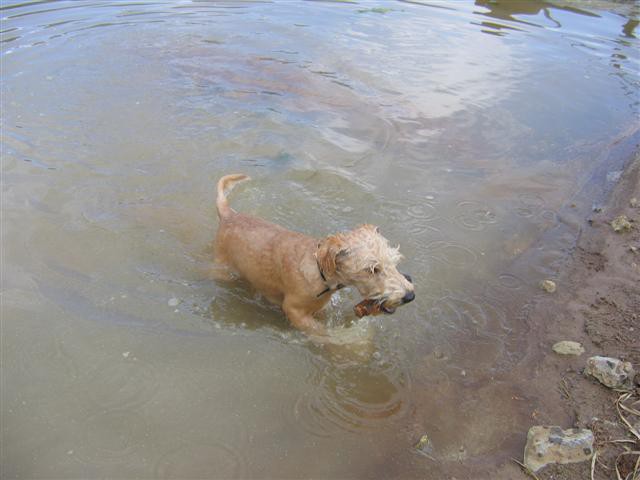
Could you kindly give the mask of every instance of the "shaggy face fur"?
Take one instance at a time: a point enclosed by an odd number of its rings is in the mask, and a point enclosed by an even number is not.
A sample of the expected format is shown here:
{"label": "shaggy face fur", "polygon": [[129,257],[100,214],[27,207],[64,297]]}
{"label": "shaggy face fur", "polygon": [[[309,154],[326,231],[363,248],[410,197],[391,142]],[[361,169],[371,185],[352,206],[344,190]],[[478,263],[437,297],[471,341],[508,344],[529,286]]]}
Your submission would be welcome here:
{"label": "shaggy face fur", "polygon": [[349,232],[329,236],[320,243],[316,257],[329,283],[355,286],[364,298],[379,300],[384,306],[385,310],[391,313],[398,305],[402,304],[406,295],[414,290],[412,283],[401,273],[396,268],[402,257],[399,251],[399,247],[391,247],[387,239],[380,234],[378,228],[372,225],[365,224]]}

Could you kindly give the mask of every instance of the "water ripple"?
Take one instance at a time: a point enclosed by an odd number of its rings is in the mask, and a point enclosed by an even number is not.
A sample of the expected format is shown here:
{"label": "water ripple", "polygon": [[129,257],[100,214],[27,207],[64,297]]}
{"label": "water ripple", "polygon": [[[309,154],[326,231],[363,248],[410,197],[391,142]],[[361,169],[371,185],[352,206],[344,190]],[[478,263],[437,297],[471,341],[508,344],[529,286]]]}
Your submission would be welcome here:
{"label": "water ripple", "polygon": [[104,408],[125,408],[144,404],[153,398],[159,387],[158,378],[153,365],[133,357],[127,358],[109,359],[89,372],[84,380],[88,395],[94,403]]}
{"label": "water ripple", "polygon": [[478,256],[474,251],[462,245],[446,241],[437,241],[425,246],[425,250],[427,252],[427,257],[437,260],[452,267],[459,268],[470,268],[477,262]]}
{"label": "water ripple", "polygon": [[164,479],[187,478],[209,478],[213,475],[217,478],[231,479],[240,478],[247,478],[247,461],[239,452],[222,443],[203,444],[185,443],[179,447],[163,454],[161,459],[157,463],[154,470],[155,477]]}
{"label": "water ripple", "polygon": [[398,366],[386,365],[382,368],[357,365],[339,367],[330,364],[316,371],[308,378],[305,390],[293,403],[293,416],[297,425],[308,433],[323,437],[330,437],[342,431],[355,432],[371,429],[379,428],[402,417],[407,412],[408,402],[402,393],[410,389],[411,380],[408,372],[401,370]]}
{"label": "water ripple", "polygon": [[74,458],[83,463],[91,465],[102,464],[114,464],[121,463],[124,458],[131,456],[142,447],[147,429],[147,425],[141,415],[128,411],[116,411],[104,411],[86,419],[82,427],[83,431],[82,443],[74,453]]}
{"label": "water ripple", "polygon": [[488,225],[496,223],[496,214],[485,204],[475,201],[462,201],[456,207],[456,213],[454,217],[454,220],[456,224],[467,230],[476,231],[484,230]]}

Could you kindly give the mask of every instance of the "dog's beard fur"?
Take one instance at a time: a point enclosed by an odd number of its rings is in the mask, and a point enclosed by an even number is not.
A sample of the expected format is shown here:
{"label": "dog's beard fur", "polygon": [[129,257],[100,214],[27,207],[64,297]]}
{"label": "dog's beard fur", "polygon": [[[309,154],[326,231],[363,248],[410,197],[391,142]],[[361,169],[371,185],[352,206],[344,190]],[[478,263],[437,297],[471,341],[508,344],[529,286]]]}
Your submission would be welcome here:
{"label": "dog's beard fur", "polygon": [[399,251],[399,247],[391,247],[387,239],[380,234],[377,227],[368,224],[362,225],[351,231],[329,236],[320,243],[317,255],[319,264],[327,278],[337,283],[355,286],[364,298],[377,299],[384,302],[390,309],[402,303],[402,299],[408,291],[414,290],[411,284],[397,269],[397,265],[403,258]]}

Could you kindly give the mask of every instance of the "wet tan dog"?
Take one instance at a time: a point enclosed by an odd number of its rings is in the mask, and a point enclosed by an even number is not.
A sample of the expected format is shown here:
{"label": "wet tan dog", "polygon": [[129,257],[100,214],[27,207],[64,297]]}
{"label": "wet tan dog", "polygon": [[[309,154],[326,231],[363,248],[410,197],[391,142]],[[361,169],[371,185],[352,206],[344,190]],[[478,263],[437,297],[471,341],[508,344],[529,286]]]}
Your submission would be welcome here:
{"label": "wet tan dog", "polygon": [[323,335],[326,329],[312,317],[330,300],[333,293],[344,286],[353,285],[364,298],[376,300],[381,311],[392,314],[398,305],[412,301],[415,297],[413,285],[409,277],[400,273],[396,267],[402,257],[397,248],[392,248],[374,225],[362,225],[349,232],[335,234],[319,240],[300,233],[294,232],[256,217],[236,212],[228,205],[225,192],[239,182],[250,179],[245,174],[226,175],[219,180],[217,187],[217,209],[220,221],[215,244],[215,261],[219,270],[227,277],[238,275],[247,280],[271,302],[280,305],[290,322],[299,329],[313,335]]}

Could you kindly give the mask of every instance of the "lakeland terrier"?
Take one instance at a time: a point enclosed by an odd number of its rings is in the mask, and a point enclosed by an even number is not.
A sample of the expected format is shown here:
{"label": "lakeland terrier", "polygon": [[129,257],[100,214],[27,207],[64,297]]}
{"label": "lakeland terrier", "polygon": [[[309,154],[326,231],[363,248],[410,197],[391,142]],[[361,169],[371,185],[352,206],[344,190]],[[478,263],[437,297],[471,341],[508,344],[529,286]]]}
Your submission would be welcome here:
{"label": "lakeland terrier", "polygon": [[231,189],[236,183],[250,179],[244,174],[234,174],[222,177],[217,184],[217,210],[220,221],[216,238],[215,259],[218,268],[217,274],[229,279],[237,275],[246,280],[271,302],[280,306],[291,323],[297,328],[309,334],[325,335],[325,328],[314,319],[313,315],[323,308],[337,290],[345,286],[354,286],[376,312],[393,313],[397,306],[410,302],[415,298],[414,287],[410,277],[399,272],[396,267],[402,257],[398,248],[392,248],[375,226],[366,224],[347,232],[316,239],[284,228],[256,217],[236,212],[228,204],[224,190]]}

